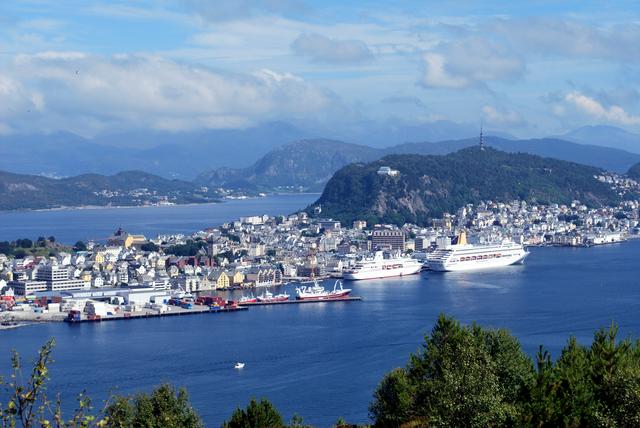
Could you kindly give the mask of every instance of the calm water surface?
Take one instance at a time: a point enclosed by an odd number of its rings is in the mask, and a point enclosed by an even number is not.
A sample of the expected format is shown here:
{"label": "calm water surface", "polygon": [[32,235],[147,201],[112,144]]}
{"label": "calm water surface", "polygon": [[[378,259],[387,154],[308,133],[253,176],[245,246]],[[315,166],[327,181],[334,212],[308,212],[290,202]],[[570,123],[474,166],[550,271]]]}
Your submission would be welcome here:
{"label": "calm water surface", "polygon": [[165,233],[182,233],[189,234],[207,227],[216,226],[242,216],[267,214],[272,215],[289,214],[305,207],[319,198],[319,194],[297,194],[295,195],[275,195],[259,198],[240,200],[228,200],[221,203],[193,205],[181,205],[161,207],[139,207],[78,209],[47,211],[34,211],[18,212],[0,211],[0,241],[54,235],[59,242],[72,244],[79,240],[104,240],[120,226],[130,233],[138,233],[153,237]]}
{"label": "calm water surface", "polygon": [[[70,397],[85,388],[98,402],[111,392],[126,393],[149,389],[164,381],[187,387],[194,405],[209,426],[218,426],[239,405],[245,405],[253,397],[268,397],[288,419],[296,412],[316,426],[330,426],[340,415],[355,423],[368,422],[367,409],[374,389],[383,374],[393,368],[405,364],[408,354],[417,349],[441,312],[453,315],[465,322],[476,321],[486,326],[507,328],[519,338],[526,352],[533,355],[539,344],[545,344],[556,356],[568,336],[574,334],[582,343],[589,343],[594,329],[609,325],[612,319],[620,324],[622,335],[640,336],[640,292],[639,275],[640,241],[588,249],[534,248],[525,265],[480,272],[434,274],[428,273],[413,277],[352,283],[354,294],[365,298],[360,302],[354,302],[255,307],[244,313],[206,315],[79,325],[51,324],[0,332],[0,372],[7,373],[10,348],[32,357],[38,346],[52,336],[57,340],[52,390],[62,391]],[[247,364],[242,372],[232,369],[237,360]]]}

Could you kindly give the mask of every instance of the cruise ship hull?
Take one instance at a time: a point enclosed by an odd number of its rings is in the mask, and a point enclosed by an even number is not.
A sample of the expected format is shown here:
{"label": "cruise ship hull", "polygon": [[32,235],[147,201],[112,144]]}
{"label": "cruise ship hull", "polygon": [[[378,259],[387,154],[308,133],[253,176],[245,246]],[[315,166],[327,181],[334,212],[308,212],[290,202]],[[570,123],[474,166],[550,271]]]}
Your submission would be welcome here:
{"label": "cruise ship hull", "polygon": [[429,261],[428,265],[430,270],[435,271],[462,271],[484,269],[503,267],[506,266],[523,263],[524,260],[529,253],[523,250],[515,254],[498,258],[492,258],[480,260],[464,261],[451,262],[445,261]]}
{"label": "cruise ship hull", "polygon": [[423,267],[419,264],[417,262],[415,266],[411,266],[392,269],[383,269],[354,272],[344,272],[343,279],[352,281],[359,280],[375,279],[391,277],[411,275],[419,273]]}

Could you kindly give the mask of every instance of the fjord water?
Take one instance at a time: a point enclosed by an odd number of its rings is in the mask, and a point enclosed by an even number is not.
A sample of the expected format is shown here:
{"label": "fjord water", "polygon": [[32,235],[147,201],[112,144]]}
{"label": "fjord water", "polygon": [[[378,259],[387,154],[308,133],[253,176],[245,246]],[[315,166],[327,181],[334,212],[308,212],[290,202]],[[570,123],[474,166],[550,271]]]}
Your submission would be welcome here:
{"label": "fjord water", "polygon": [[189,234],[201,229],[220,225],[225,222],[236,220],[241,216],[269,214],[273,215],[290,214],[306,207],[318,198],[319,194],[284,194],[240,200],[226,200],[222,203],[152,207],[134,207],[74,209],[31,211],[0,211],[0,241],[27,238],[35,239],[39,236],[55,236],[60,243],[72,244],[79,240],[104,240],[120,227],[131,233],[142,234],[152,237],[162,234],[182,233]]}
{"label": "fjord water", "polygon": [[[126,394],[151,388],[165,381],[188,388],[193,404],[209,426],[218,426],[238,406],[246,405],[251,397],[268,397],[288,419],[296,412],[316,427],[330,426],[340,415],[356,424],[368,421],[367,411],[374,389],[384,373],[395,367],[404,365],[410,352],[416,351],[441,311],[467,323],[475,321],[484,326],[509,329],[520,341],[525,351],[533,356],[542,343],[556,356],[569,335],[575,335],[581,343],[589,344],[596,328],[609,326],[613,319],[619,324],[621,337],[640,337],[640,285],[638,281],[640,240],[620,244],[591,248],[533,248],[526,264],[487,271],[424,274],[404,278],[348,283],[364,301],[258,307],[242,313],[201,315],[80,325],[48,324],[0,332],[0,373],[8,373],[10,348],[16,348],[29,360],[48,338],[55,337],[57,342],[51,391],[61,391],[67,401],[85,388],[98,405],[110,392]],[[232,369],[237,360],[247,363],[243,371]],[[282,287],[292,293],[292,287]]]}

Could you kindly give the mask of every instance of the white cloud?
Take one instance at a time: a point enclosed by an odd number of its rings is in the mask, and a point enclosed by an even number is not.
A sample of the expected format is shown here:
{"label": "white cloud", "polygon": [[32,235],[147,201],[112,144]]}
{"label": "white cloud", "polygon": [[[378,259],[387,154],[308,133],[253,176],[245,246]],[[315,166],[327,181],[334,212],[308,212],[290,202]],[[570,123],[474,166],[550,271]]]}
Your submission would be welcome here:
{"label": "white cloud", "polygon": [[333,39],[317,34],[310,34],[306,33],[297,37],[291,45],[292,50],[298,55],[309,57],[314,61],[337,64],[359,63],[369,61],[373,59],[373,54],[364,41],[352,39],[346,40]]}
{"label": "white cloud", "polygon": [[640,61],[640,45],[637,41],[640,37],[640,24],[629,21],[624,24],[598,24],[591,22],[582,22],[576,19],[560,18],[534,18],[530,17],[525,19],[502,19],[491,22],[482,30],[505,37],[505,42],[515,46],[522,51],[546,56],[555,55],[564,57],[585,58],[593,58],[620,61]]}
{"label": "white cloud", "polygon": [[250,16],[264,14],[276,14],[281,15],[298,14],[307,10],[307,6],[302,1],[296,0],[218,0],[214,1],[204,0],[183,0],[182,2],[190,9],[207,21],[217,22],[249,17]]}
{"label": "white cloud", "polygon": [[481,38],[474,37],[439,44],[434,50],[428,52],[423,55],[424,65],[424,73],[421,82],[428,87],[459,89],[498,80],[513,80],[523,75],[525,68],[525,63],[520,57],[501,45]]}
{"label": "white cloud", "polygon": [[485,105],[482,109],[484,119],[491,124],[495,124],[517,126],[522,126],[525,122],[522,116],[518,112],[512,111],[500,110],[490,105]]}
{"label": "white cloud", "polygon": [[603,120],[607,122],[615,123],[625,125],[640,125],[640,116],[636,115],[632,115],[627,112],[621,107],[616,105],[612,105],[608,107],[603,106],[600,102],[593,98],[576,91],[572,91],[565,96],[565,101],[581,112],[586,114],[594,119]]}
{"label": "white cloud", "polygon": [[0,75],[0,94],[7,103],[3,102],[0,111],[11,120],[8,125],[15,129],[64,129],[88,135],[107,126],[177,130],[204,128],[234,128],[247,126],[266,120],[276,120],[284,118],[320,118],[330,116],[343,107],[336,96],[328,91],[310,84],[290,73],[281,73],[266,69],[250,74],[227,73],[203,67],[186,65],[155,56],[127,55],[100,56],[77,53],[47,52],[42,54],[17,56],[4,70],[5,75]]}

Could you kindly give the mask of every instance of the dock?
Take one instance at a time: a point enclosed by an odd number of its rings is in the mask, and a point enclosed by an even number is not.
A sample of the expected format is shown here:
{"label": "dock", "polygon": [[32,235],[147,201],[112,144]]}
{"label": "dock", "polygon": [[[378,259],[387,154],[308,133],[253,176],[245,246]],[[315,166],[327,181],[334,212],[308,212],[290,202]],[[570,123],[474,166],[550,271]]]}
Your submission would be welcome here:
{"label": "dock", "polygon": [[354,301],[360,301],[363,299],[361,297],[352,296],[346,297],[326,299],[316,299],[294,300],[279,301],[269,302],[252,302],[238,303],[238,305],[243,307],[254,306],[281,305],[294,304],[317,303],[345,302]]}
{"label": "dock", "polygon": [[230,312],[245,311],[249,308],[240,306],[216,309],[211,309],[207,306],[195,306],[191,309],[185,309],[178,307],[174,307],[170,310],[165,312],[161,312],[149,310],[137,312],[122,312],[117,314],[109,315],[97,318],[90,318],[86,317],[79,320],[65,318],[64,321],[72,324],[90,322],[97,322],[121,320],[128,320],[146,318],[150,318],[174,316],[181,316],[201,314],[210,314]]}

